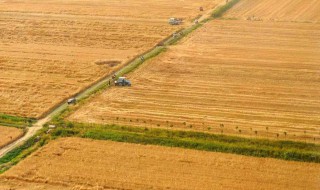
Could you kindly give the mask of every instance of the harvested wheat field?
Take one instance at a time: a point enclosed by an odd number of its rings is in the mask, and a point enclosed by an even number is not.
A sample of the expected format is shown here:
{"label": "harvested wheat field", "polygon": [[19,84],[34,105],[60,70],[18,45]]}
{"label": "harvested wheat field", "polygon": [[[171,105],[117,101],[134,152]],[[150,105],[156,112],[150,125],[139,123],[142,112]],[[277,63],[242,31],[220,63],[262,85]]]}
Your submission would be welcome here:
{"label": "harvested wheat field", "polygon": [[9,127],[0,126],[0,147],[2,147],[13,141],[18,138],[22,136],[20,135],[23,135],[23,131],[22,130],[17,128]]}
{"label": "harvested wheat field", "polygon": [[185,19],[185,26],[195,17],[201,14],[198,7],[203,6],[207,12],[216,6],[222,0],[203,0],[199,1],[187,0],[182,1],[160,0],[147,1],[141,0],[114,0],[110,1],[96,0],[76,0],[70,1],[48,0],[23,0],[19,1],[8,0],[0,2],[0,112],[1,113],[38,118],[57,104],[122,66],[131,59],[151,48],[159,42],[183,26],[170,26],[166,21],[172,16]]}
{"label": "harvested wheat field", "polygon": [[320,184],[320,164],[282,161],[273,159],[257,158],[228,154],[155,146],[92,140],[76,138],[66,138],[53,141],[5,173],[0,178],[0,189],[28,189],[32,190],[39,189],[209,189],[307,189],[317,189]]}
{"label": "harvested wheat field", "polygon": [[230,11],[226,17],[231,18],[252,20],[267,21],[272,21],[281,22],[285,21],[294,22],[313,22],[317,23],[320,19],[320,0],[280,0],[282,1],[276,0],[242,0]]}
{"label": "harvested wheat field", "polygon": [[132,82],[133,86],[129,88],[111,88],[86,104],[68,118],[73,121],[100,123],[112,123],[139,126],[157,126],[178,129],[198,130],[219,133],[268,137],[316,142],[320,141],[320,74],[320,24],[310,23],[277,22],[265,21],[249,21],[241,20],[215,20],[207,24],[195,32],[181,43],[171,48],[156,58],[148,62],[132,73],[127,76]]}

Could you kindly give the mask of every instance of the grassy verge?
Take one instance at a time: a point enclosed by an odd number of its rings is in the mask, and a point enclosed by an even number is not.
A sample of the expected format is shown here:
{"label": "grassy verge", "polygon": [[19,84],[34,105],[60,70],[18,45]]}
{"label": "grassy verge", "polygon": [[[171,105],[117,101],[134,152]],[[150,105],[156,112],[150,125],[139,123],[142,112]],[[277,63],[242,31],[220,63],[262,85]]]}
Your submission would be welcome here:
{"label": "grassy verge", "polygon": [[204,23],[200,22],[202,23],[195,24],[188,28],[183,30],[178,33],[177,34],[176,36],[169,39],[164,43],[164,45],[169,46],[169,45],[173,45],[177,44],[178,40],[179,42],[180,40],[188,35],[203,25]]}
{"label": "grassy verge", "polygon": [[264,139],[255,139],[221,135],[209,134],[208,133],[184,131],[170,131],[162,129],[141,128],[112,125],[108,125],[88,124],[67,122],[61,127],[54,131],[51,135],[55,138],[62,137],[77,137],[101,140],[109,140],[121,142],[158,145],[164,146],[185,148],[192,149],[216,152],[232,153],[249,156],[274,158],[288,160],[320,163],[320,145],[289,141],[275,141]]}
{"label": "grassy verge", "polygon": [[13,127],[17,127],[30,126],[37,120],[33,118],[29,118],[19,117],[3,114],[0,113],[0,125]]}
{"label": "grassy verge", "polygon": [[133,71],[137,68],[143,63],[146,61],[155,57],[161,53],[165,51],[166,48],[163,46],[157,46],[152,50],[143,55],[143,60],[139,58],[138,58],[135,60],[129,65],[118,72],[117,73],[117,77],[122,76],[129,73]]}
{"label": "grassy verge", "polygon": [[109,140],[119,142],[124,142],[140,144],[146,144],[163,146],[184,148],[198,150],[216,152],[230,153],[249,156],[281,159],[285,160],[309,162],[320,163],[320,145],[314,144],[289,141],[276,141],[264,139],[257,139],[211,134],[199,132],[185,131],[177,131],[161,129],[122,126],[114,125],[85,124],[79,123],[65,122],[57,117],[53,123],[59,127],[53,130],[51,134],[46,134],[48,127],[45,127],[22,145],[7,153],[4,157],[0,158],[0,174],[4,172],[17,163],[22,160],[40,147],[46,144],[51,140],[62,137],[74,137],[87,138],[99,140]]}
{"label": "grassy verge", "polygon": [[213,14],[212,12],[212,17],[214,18],[218,18],[220,17],[226,12],[230,9],[241,0],[230,0],[229,2],[222,6],[221,6],[214,10]]}

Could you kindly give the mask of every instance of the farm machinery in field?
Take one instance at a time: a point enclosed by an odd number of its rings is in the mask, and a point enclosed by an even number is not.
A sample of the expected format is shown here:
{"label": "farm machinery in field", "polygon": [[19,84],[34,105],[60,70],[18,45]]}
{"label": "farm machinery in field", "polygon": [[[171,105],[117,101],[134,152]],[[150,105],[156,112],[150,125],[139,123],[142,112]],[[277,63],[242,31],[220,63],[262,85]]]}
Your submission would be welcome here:
{"label": "farm machinery in field", "polygon": [[74,97],[69,99],[68,98],[67,103],[68,105],[72,105],[73,103],[73,105],[77,103],[76,97],[75,99]]}
{"label": "farm machinery in field", "polygon": [[119,77],[118,79],[114,81],[115,86],[131,86],[131,82],[124,77]]}
{"label": "farm machinery in field", "polygon": [[176,18],[170,18],[168,21],[169,24],[172,25],[180,25],[182,23],[182,19]]}

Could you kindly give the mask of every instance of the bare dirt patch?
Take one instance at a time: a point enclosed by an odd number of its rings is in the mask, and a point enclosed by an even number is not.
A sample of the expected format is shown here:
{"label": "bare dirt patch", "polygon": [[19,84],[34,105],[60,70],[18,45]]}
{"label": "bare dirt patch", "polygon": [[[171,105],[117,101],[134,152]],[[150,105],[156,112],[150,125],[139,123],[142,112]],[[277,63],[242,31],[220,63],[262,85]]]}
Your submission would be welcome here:
{"label": "bare dirt patch", "polygon": [[20,129],[14,128],[12,127],[8,127],[0,126],[0,147],[2,147],[6,145],[11,142],[12,142],[18,138],[23,134],[23,131]]}
{"label": "bare dirt patch", "polygon": [[44,189],[148,189],[260,189],[316,189],[320,186],[319,175],[319,164],[304,163],[283,161],[272,159],[256,158],[227,154],[207,152],[183,149],[122,143],[74,138],[66,138],[54,141],[33,154],[25,160],[5,173],[0,178],[0,188],[14,188],[18,190],[25,188],[34,190],[40,187]]}
{"label": "bare dirt patch", "polygon": [[[80,91],[84,88],[120,67],[127,61],[151,48],[163,39],[183,26],[170,26],[166,21],[171,16],[184,18],[186,24],[194,17],[199,14],[199,7],[203,6],[207,10],[211,9],[216,6],[219,1],[205,0],[196,2],[191,0],[181,1],[159,0],[149,1],[139,0],[135,1],[129,0],[120,1],[86,0],[65,1],[51,0],[40,1],[36,0],[24,0],[20,1],[0,1],[0,74],[0,113],[30,117],[39,117],[44,113],[61,101]],[[112,66],[95,64],[95,60],[116,60],[122,63]]]}

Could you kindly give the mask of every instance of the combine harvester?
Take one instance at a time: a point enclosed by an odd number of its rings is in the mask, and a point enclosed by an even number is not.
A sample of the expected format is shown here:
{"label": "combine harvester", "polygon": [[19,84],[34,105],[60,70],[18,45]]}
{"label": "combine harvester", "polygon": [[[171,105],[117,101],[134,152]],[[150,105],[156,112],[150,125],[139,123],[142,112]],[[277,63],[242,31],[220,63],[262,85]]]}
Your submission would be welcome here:
{"label": "combine harvester", "polygon": [[169,24],[172,25],[180,25],[182,23],[182,19],[174,18],[170,18],[168,21]]}

